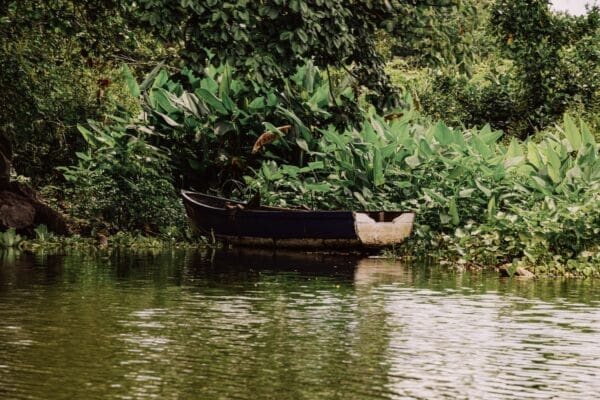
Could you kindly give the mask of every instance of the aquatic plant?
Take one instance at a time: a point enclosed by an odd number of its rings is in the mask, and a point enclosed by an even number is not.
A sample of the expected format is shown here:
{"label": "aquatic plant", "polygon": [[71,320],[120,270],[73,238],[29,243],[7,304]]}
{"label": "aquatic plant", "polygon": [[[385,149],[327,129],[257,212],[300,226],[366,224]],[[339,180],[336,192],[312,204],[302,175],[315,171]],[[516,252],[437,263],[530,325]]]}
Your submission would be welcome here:
{"label": "aquatic plant", "polygon": [[43,224],[37,226],[34,230],[36,237],[36,239],[42,242],[44,242],[48,240],[51,236],[51,232],[49,232],[47,226]]}
{"label": "aquatic plant", "polygon": [[23,241],[23,237],[21,235],[17,234],[15,228],[9,228],[4,232],[0,233],[0,246],[8,248],[18,247],[21,242]]}
{"label": "aquatic plant", "polygon": [[[341,128],[358,121],[354,118],[361,115],[356,104],[353,79],[347,76],[336,84],[330,83],[310,61],[305,66],[298,68],[295,73],[284,81],[284,89],[277,91],[250,80],[228,65],[209,66],[201,73],[185,70],[172,75],[160,65],[140,83],[136,82],[131,75],[127,74],[132,94],[140,96],[145,112],[143,120],[138,122],[153,132],[152,142],[169,150],[171,163],[177,184],[199,188],[218,187],[226,191],[231,190],[236,181],[240,181],[249,168],[258,166],[264,158],[296,163],[303,153],[295,144],[297,140],[301,142],[309,142],[314,139],[311,129],[317,127],[325,127],[331,124]],[[254,144],[264,132],[271,132],[278,138],[285,136],[287,140],[277,140],[265,151],[251,152]],[[291,126],[285,133],[276,127]]]}
{"label": "aquatic plant", "polygon": [[[142,150],[156,160],[144,167],[157,172],[156,165],[165,165],[163,171],[173,170],[176,184],[233,193],[242,197],[259,190],[265,203],[282,206],[303,205],[325,209],[410,209],[418,213],[414,237],[401,251],[416,254],[437,254],[460,265],[495,265],[513,263],[539,272],[587,275],[599,274],[598,259],[598,206],[600,171],[599,147],[589,126],[566,115],[562,125],[539,136],[544,140],[507,140],[489,126],[460,130],[439,122],[433,123],[415,110],[407,108],[381,116],[366,102],[357,100],[351,81],[336,86],[322,76],[314,66],[308,64],[291,77],[283,92],[264,90],[247,81],[235,79],[233,71],[226,65],[207,68],[202,77],[185,70],[171,76],[159,66],[139,85],[130,75],[128,79],[132,93],[142,97],[146,113],[138,120],[129,120],[111,125],[90,123],[90,129],[80,128],[89,144],[103,150],[79,155],[85,170],[92,173],[101,153],[110,161],[123,149],[125,168],[129,165],[132,145],[143,145]],[[260,151],[252,152],[253,146],[266,132],[270,139],[261,142]],[[244,178],[244,184],[229,184]],[[68,179],[74,170],[65,170]]]}

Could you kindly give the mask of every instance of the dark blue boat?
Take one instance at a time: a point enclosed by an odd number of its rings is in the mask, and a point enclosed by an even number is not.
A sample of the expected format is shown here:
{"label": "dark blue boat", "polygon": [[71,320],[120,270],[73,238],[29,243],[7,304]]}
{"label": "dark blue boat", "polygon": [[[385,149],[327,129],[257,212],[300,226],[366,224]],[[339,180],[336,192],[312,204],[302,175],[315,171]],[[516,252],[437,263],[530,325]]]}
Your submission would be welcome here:
{"label": "dark blue boat", "polygon": [[191,224],[202,234],[220,241],[237,245],[291,248],[351,248],[388,246],[402,242],[411,233],[414,219],[414,213],[395,211],[365,212],[341,211],[326,211],[269,207],[212,196],[191,191],[182,191],[183,200]]}

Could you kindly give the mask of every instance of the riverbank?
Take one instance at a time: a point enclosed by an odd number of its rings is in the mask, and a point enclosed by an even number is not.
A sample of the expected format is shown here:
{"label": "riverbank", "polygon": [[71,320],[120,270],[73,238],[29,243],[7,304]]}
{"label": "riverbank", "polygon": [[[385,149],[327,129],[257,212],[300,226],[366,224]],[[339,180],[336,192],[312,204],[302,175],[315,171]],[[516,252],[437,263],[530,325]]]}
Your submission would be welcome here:
{"label": "riverbank", "polygon": [[[408,264],[431,265],[437,265],[452,271],[468,271],[472,272],[495,271],[502,277],[508,277],[537,278],[541,277],[588,278],[600,278],[599,248],[576,260],[555,260],[553,268],[533,264],[523,257],[512,262],[492,263],[487,264],[469,261],[463,258],[458,258],[450,252],[440,250],[433,252],[418,251],[419,247],[412,238],[404,245],[392,248],[384,249],[375,254],[371,254],[371,258],[377,258],[390,262],[400,261]],[[210,248],[217,249],[228,248],[220,243],[212,243],[203,238],[196,238],[185,240],[168,237],[145,236],[140,234],[123,232],[108,236],[86,237],[75,235],[68,237],[54,236],[32,239],[20,239],[13,248],[32,254],[54,253],[69,254],[85,253],[89,252],[94,253],[109,250],[159,251],[174,249],[192,249],[205,250]],[[294,253],[301,254],[361,254],[344,252],[316,252],[299,250]],[[266,249],[266,251],[275,254],[288,251],[281,249]],[[243,253],[245,249],[239,249]]]}
{"label": "riverbank", "polygon": [[99,235],[95,237],[86,237],[78,235],[74,235],[68,237],[52,235],[48,237],[22,240],[17,246],[22,251],[33,253],[47,251],[62,251],[73,252],[89,250],[93,251],[97,250],[117,248],[138,250],[151,249],[170,249],[168,248],[181,249],[206,248],[214,245],[200,238],[196,238],[185,240],[167,236],[145,236],[138,233],[119,232],[113,235]]}

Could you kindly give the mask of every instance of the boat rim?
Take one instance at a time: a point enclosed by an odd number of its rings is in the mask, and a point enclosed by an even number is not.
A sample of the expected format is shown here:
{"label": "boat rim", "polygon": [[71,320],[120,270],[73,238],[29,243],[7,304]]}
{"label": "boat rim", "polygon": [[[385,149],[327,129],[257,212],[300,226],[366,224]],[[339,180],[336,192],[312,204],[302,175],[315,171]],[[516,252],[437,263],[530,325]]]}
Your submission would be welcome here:
{"label": "boat rim", "polygon": [[[262,212],[315,212],[338,213],[351,213],[354,215],[358,213],[364,213],[366,214],[380,212],[388,213],[415,214],[415,211],[397,210],[364,210],[360,211],[354,210],[312,210],[314,209],[306,210],[301,210],[289,208],[285,208],[266,209],[249,209],[243,211]],[[215,207],[201,202],[191,197],[190,194],[194,194],[213,199],[243,205],[248,204],[245,202],[207,194],[191,190],[183,190],[182,188],[181,193],[185,200],[208,209],[224,211],[224,208]]]}

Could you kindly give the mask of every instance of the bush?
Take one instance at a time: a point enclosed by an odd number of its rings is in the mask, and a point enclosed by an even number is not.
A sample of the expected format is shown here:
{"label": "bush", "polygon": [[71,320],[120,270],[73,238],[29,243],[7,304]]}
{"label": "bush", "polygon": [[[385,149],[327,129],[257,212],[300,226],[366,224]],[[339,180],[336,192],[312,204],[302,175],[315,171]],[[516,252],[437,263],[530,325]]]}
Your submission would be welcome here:
{"label": "bush", "polygon": [[[423,68],[399,69],[397,59],[387,64],[395,84],[401,88],[406,88],[406,79],[411,80],[410,88],[417,93],[424,111],[434,119],[441,119],[456,126],[481,127],[488,123],[495,129],[502,129],[510,136],[522,138],[536,134],[555,123],[566,111],[584,116],[594,127],[599,127],[600,99],[600,9],[594,8],[585,16],[575,17],[551,12],[548,1],[510,0],[498,0],[489,8],[479,7],[479,19],[489,19],[488,34],[484,35],[481,30],[471,32],[483,46],[478,53],[483,57],[483,62],[477,63],[475,57],[463,65],[464,73],[459,73],[455,65],[449,61],[432,69]],[[453,42],[445,46],[450,50],[454,49]],[[493,43],[493,49],[488,47]]]}
{"label": "bush", "polygon": [[[36,0],[0,1],[0,105],[0,133],[10,140],[15,154],[13,164],[18,172],[31,178],[35,186],[61,180],[54,167],[72,163],[75,159],[75,152],[86,146],[78,133],[77,125],[89,119],[101,119],[104,114],[116,112],[115,100],[123,102],[127,97],[119,70],[123,60],[142,65],[147,61],[165,55],[164,49],[143,32],[131,27],[119,0],[106,0],[99,2],[85,2],[74,0],[40,1]],[[138,104],[130,104],[134,109]]]}
{"label": "bush", "polygon": [[502,55],[512,60],[514,64],[516,77],[515,82],[518,88],[518,100],[521,105],[522,115],[530,121],[531,128],[522,135],[531,134],[552,124],[566,111],[580,106],[587,112],[598,112],[598,99],[600,84],[600,8],[593,7],[586,15],[577,17],[551,12],[548,0],[535,1],[525,0],[498,0],[490,10],[491,26]]}
{"label": "bush", "polygon": [[[287,143],[306,143],[314,139],[310,132],[312,128],[333,124],[340,127],[352,125],[359,114],[353,81],[346,77],[337,85],[326,80],[315,66],[309,62],[283,83],[284,89],[279,91],[261,86],[255,81],[239,76],[229,65],[208,66],[201,75],[185,69],[173,75],[159,67],[140,84],[130,78],[129,82],[135,94],[142,94],[142,103],[146,114],[144,123],[155,128],[162,135],[153,137],[153,142],[170,150],[176,185],[184,187],[192,186],[201,190],[212,188],[227,192],[234,188],[251,167],[258,167],[263,158],[278,159],[297,164],[303,156],[303,150]],[[254,144],[264,132],[274,142],[265,152],[263,148],[253,151]]]}
{"label": "bush", "polygon": [[147,127],[124,119],[113,117],[111,123],[89,122],[89,129],[79,125],[80,132],[88,145],[87,151],[77,153],[78,164],[70,167],[61,168],[69,185],[66,196],[71,206],[68,211],[72,216],[85,220],[93,228],[103,228],[113,232],[119,230],[141,230],[147,233],[158,233],[160,229],[170,226],[184,226],[185,216],[182,204],[172,184],[171,170],[168,153],[163,149],[150,145],[147,139],[156,134]]}
{"label": "bush", "polygon": [[494,67],[483,66],[490,69],[480,78],[469,78],[463,75],[441,73],[433,78],[420,97],[423,109],[426,113],[434,119],[439,119],[456,126],[475,127],[482,127],[488,123],[493,129],[504,130],[508,136],[526,137],[531,128],[531,122],[521,101],[511,72],[502,72]]}
{"label": "bush", "polygon": [[300,205],[330,209],[411,209],[417,213],[414,237],[408,246],[409,251],[422,254],[440,253],[446,258],[473,265],[520,263],[537,272],[545,273],[600,274],[600,216],[596,211],[600,205],[600,148],[586,124],[582,123],[578,128],[568,115],[556,136],[548,132],[543,142],[511,140],[508,146],[499,141],[503,133],[486,128],[463,131],[451,129],[441,122],[433,125],[410,112],[390,123],[372,112],[367,113],[361,129],[338,131],[332,127],[319,131],[322,136],[308,153],[307,164],[299,166],[266,161],[255,175],[246,178],[251,192],[259,189],[265,202],[279,206]]}
{"label": "bush", "polygon": [[[87,152],[77,152],[78,165],[62,169],[69,184],[68,199],[71,203],[71,215],[91,221],[92,226],[116,229],[142,229],[155,231],[183,221],[182,208],[173,187],[193,187],[199,190],[213,190],[228,193],[243,185],[243,176],[264,159],[284,160],[293,163],[302,163],[305,151],[312,141],[311,128],[323,127],[329,124],[343,128],[352,125],[359,114],[352,80],[347,78],[337,86],[330,82],[309,62],[285,82],[285,89],[280,92],[260,86],[256,82],[236,79],[234,71],[227,65],[208,67],[201,76],[189,70],[182,70],[170,75],[162,65],[157,66],[140,85],[125,65],[124,72],[131,93],[139,99],[144,112],[138,119],[113,117],[108,123],[90,122],[88,128],[79,125],[79,130],[88,147]],[[125,209],[118,204],[129,204]],[[271,142],[269,147],[265,152],[265,145]]]}

